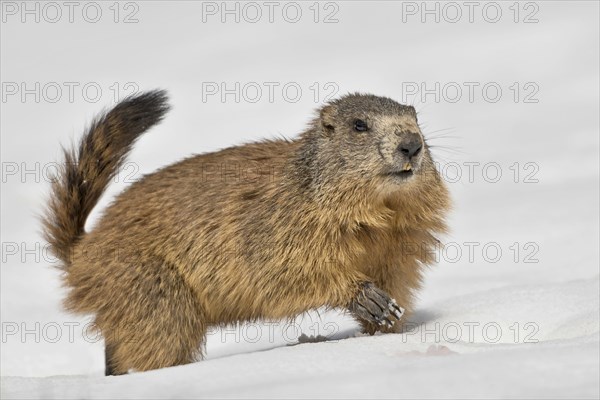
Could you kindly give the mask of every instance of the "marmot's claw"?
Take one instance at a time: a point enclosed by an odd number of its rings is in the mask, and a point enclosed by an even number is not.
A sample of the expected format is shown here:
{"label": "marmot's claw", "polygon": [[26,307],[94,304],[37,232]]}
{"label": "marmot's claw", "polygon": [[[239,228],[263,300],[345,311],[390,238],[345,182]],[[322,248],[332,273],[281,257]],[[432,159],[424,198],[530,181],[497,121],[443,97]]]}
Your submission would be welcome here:
{"label": "marmot's claw", "polygon": [[389,318],[385,317],[384,319],[385,323],[386,326],[390,328],[393,327],[394,323],[395,322],[392,322]]}
{"label": "marmot's claw", "polygon": [[391,300],[393,301],[389,304],[389,308],[393,315],[399,320],[401,319],[404,313],[404,309],[403,308],[398,306],[394,299]]}
{"label": "marmot's claw", "polygon": [[349,309],[356,317],[376,324],[382,326],[393,327],[395,321],[394,319],[398,320],[402,317],[404,310],[396,304],[395,300],[391,299],[389,295],[371,283],[365,283],[360,291],[350,304]]}

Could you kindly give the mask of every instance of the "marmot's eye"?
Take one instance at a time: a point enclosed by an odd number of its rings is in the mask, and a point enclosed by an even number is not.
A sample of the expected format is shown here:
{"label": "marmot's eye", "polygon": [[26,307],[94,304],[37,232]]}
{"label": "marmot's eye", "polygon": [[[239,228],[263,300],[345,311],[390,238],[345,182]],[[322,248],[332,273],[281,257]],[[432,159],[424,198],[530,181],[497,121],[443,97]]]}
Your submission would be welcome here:
{"label": "marmot's eye", "polygon": [[354,121],[354,129],[357,131],[363,132],[368,130],[368,127],[366,122],[362,120],[358,119]]}

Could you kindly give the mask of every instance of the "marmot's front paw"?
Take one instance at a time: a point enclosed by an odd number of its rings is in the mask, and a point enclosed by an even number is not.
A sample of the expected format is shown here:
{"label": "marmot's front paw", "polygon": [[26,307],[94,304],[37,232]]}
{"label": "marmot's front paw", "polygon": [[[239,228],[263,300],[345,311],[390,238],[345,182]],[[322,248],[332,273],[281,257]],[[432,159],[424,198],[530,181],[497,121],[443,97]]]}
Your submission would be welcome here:
{"label": "marmot's front paw", "polygon": [[389,318],[392,317],[399,321],[405,311],[398,306],[395,300],[391,298],[387,293],[376,287],[373,283],[367,282],[363,286],[359,292],[349,305],[349,310],[358,318],[380,325],[386,325],[391,328],[395,321]]}

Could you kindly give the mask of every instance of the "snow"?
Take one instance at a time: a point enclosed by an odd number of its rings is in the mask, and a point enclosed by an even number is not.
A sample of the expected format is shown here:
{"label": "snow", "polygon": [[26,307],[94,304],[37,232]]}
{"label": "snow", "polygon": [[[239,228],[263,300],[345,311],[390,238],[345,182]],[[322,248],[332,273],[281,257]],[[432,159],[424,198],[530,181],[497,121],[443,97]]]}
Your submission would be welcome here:
{"label": "snow", "polygon": [[[2,82],[98,82],[105,94],[95,103],[83,100],[78,91],[72,103],[63,96],[57,103],[10,97],[1,103],[2,206],[2,261],[0,287],[2,333],[0,365],[2,398],[471,398],[600,398],[599,115],[599,3],[538,2],[538,24],[513,24],[508,3],[501,3],[506,17],[497,25],[483,22],[433,23],[401,22],[401,3],[379,2],[376,7],[360,1],[339,3],[339,24],[315,24],[303,19],[299,24],[201,22],[200,3],[184,2],[168,7],[160,2],[139,2],[139,24],[115,24],[108,18],[97,23],[23,23],[10,19],[2,25]],[[79,136],[83,126],[100,109],[113,103],[111,84],[134,82],[142,89],[168,88],[174,108],[163,123],[139,141],[130,158],[133,175],[147,173],[193,152],[203,152],[254,139],[301,132],[315,103],[309,85],[336,82],[340,93],[361,90],[403,99],[402,82],[498,82],[505,91],[501,101],[433,101],[433,97],[407,99],[418,108],[426,135],[434,138],[436,158],[445,172],[455,205],[440,262],[429,269],[409,331],[403,334],[363,336],[354,322],[341,312],[320,310],[298,317],[293,325],[280,321],[211,331],[206,348],[207,359],[193,364],[118,377],[103,377],[103,341],[84,331],[87,320],[61,311],[60,275],[45,256],[36,215],[41,211],[48,186],[42,173],[20,176],[24,167],[31,170],[58,160],[60,146]],[[202,82],[298,82],[306,92],[299,101],[220,101],[219,95],[202,101]],[[537,103],[514,102],[511,84],[531,82],[538,84]],[[127,183],[123,174],[101,201],[88,224],[92,229],[99,212]],[[498,165],[503,175],[494,183],[494,167],[482,172],[491,162]],[[460,165],[461,178],[454,182],[452,168]],[[472,177],[466,163],[476,163]],[[7,173],[16,164],[18,175]]]}
{"label": "snow", "polygon": [[[122,377],[103,377],[99,372],[95,374],[41,378],[23,377],[2,377],[3,398],[53,397],[68,398],[137,398],[242,397],[260,398],[281,397],[383,398],[446,397],[476,398],[497,396],[500,392],[504,397],[536,397],[540,396],[581,398],[598,396],[598,279],[589,279],[554,285],[520,286],[451,297],[421,310],[416,317],[421,323],[409,333],[400,335],[359,336],[319,343],[308,343],[219,357],[190,365]],[[524,329],[527,322],[534,325],[536,329]],[[514,322],[521,323],[515,331]]]}

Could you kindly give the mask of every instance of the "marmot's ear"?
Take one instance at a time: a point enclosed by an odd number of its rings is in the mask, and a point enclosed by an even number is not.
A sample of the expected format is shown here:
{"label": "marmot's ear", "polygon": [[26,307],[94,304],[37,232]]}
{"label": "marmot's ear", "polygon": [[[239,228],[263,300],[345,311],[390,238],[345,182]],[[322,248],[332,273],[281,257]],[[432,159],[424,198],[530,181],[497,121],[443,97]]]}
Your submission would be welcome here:
{"label": "marmot's ear", "polygon": [[416,119],[417,119],[417,112],[415,108],[413,107],[415,106],[409,106],[408,109],[409,109],[409,113]]}
{"label": "marmot's ear", "polygon": [[320,114],[320,118],[323,128],[324,132],[329,133],[334,131],[335,127],[334,123],[335,119],[335,110],[333,105],[326,105],[321,109]]}

